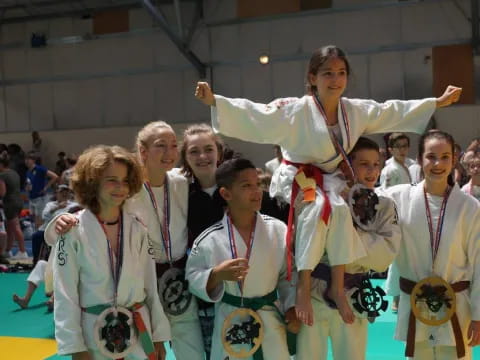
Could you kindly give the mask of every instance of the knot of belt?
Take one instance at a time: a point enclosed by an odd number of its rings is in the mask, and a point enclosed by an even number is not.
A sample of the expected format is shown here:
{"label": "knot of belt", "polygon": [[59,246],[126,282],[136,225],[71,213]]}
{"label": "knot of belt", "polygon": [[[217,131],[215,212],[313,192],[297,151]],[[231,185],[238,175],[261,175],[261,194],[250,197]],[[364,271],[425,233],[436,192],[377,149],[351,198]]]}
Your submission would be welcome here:
{"label": "knot of belt", "polygon": [[180,269],[185,269],[188,256],[186,255],[184,256],[178,260],[174,261],[172,264],[168,263],[155,263],[156,269],[157,278],[160,278],[170,267],[174,267]]}
{"label": "knot of belt", "polygon": [[[465,345],[463,336],[457,314],[454,312],[450,320],[455,339],[456,347],[457,357],[461,358],[465,356]],[[410,310],[407,334],[407,341],[406,345],[405,356],[410,357],[414,357],[416,330],[416,321],[415,316],[412,310]],[[410,280],[402,277],[400,277],[400,289],[410,296],[416,284],[416,282]],[[470,282],[468,281],[460,281],[455,283],[449,284],[455,293],[463,291],[469,288]]]}

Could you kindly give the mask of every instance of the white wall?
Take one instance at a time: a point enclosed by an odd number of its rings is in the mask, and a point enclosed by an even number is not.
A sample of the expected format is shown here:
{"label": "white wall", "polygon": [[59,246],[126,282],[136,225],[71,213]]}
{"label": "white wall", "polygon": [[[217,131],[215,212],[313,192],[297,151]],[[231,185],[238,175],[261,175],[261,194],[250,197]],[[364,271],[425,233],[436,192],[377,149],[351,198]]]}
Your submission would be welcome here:
{"label": "white wall", "polygon": [[[30,142],[30,131],[40,130],[51,155],[59,151],[78,152],[88,144],[106,142],[128,145],[137,129],[149,121],[161,119],[181,127],[189,123],[209,120],[209,110],[194,99],[193,94],[197,73],[160,29],[154,27],[154,22],[144,9],[130,11],[130,33],[110,35],[74,44],[65,44],[65,36],[80,36],[92,32],[92,20],[65,18],[30,23],[3,25],[0,29],[0,78],[3,85],[0,89],[0,142]],[[346,95],[354,97],[371,97],[377,100],[392,98],[415,98],[431,96],[432,87],[432,65],[430,61],[432,46],[463,43],[470,38],[470,24],[451,0],[428,0],[392,6],[393,2],[344,0],[334,0],[333,11],[312,11],[297,15],[258,20],[232,21],[236,12],[236,0],[205,0],[206,26],[201,26],[193,36],[192,49],[201,60],[212,65],[212,80],[215,91],[228,96],[245,97],[266,102],[276,97],[301,96],[304,92],[304,79],[307,61],[313,49],[333,42],[348,51],[353,70]],[[464,143],[479,132],[478,108],[461,106],[439,112],[438,122]],[[250,146],[235,142],[241,152],[256,159],[259,166],[272,156],[270,146]],[[51,41],[61,40],[42,49],[31,49],[28,43],[32,31],[44,31]],[[188,25],[193,12],[193,5],[186,2],[183,6],[184,23]],[[269,66],[261,66],[257,59],[262,52],[270,54],[272,61]],[[468,0],[456,1],[468,17],[470,8]],[[173,8],[162,7],[170,22],[175,25]],[[451,128],[447,119],[455,119]]]}

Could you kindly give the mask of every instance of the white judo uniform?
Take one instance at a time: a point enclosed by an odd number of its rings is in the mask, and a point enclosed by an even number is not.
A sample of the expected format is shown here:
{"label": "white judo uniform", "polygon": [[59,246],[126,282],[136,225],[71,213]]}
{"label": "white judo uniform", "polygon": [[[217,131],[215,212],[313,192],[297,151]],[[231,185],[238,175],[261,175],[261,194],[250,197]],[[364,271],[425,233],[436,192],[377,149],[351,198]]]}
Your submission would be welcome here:
{"label": "white judo uniform", "polygon": [[[396,159],[392,157],[387,160],[385,167],[382,170],[380,178],[381,189],[384,190],[396,185],[417,183],[412,179],[412,172],[409,170],[415,171],[416,167],[415,166],[416,164],[414,160],[407,158],[406,157],[404,165],[395,160]],[[387,279],[385,283],[385,290],[388,295],[395,296],[399,296],[400,292],[399,283],[399,277],[398,270],[393,263],[389,268]],[[415,176],[416,179],[419,176]]]}
{"label": "white judo uniform", "polygon": [[[172,335],[172,347],[177,360],[204,360],[203,343],[196,299],[192,298],[190,305],[183,314],[177,315],[166,314],[170,322]],[[176,171],[171,171],[167,173],[169,185],[170,201],[170,222],[169,226],[172,250],[172,258],[174,262],[186,256],[188,244],[187,216],[188,212],[188,180]],[[163,220],[164,186],[151,188],[158,204],[158,219],[147,191],[143,186],[141,191],[125,203],[125,207],[130,211],[138,215],[147,228],[154,252],[156,262],[162,264],[168,263],[167,255],[163,244],[159,219]]]}
{"label": "white judo uniform", "polygon": [[[238,308],[220,301],[225,293],[237,296],[242,296],[237,282],[226,281],[210,294],[206,292],[206,287],[210,273],[215,266],[232,258],[227,228],[226,214],[221,221],[207,229],[196,239],[187,263],[187,277],[189,281],[191,291],[197,296],[209,302],[215,302],[215,322],[212,343],[211,360],[235,359],[228,356],[223,347],[221,339],[222,327],[225,319],[230,313]],[[243,294],[245,298],[251,298],[265,296],[277,288],[279,296],[278,306],[282,312],[294,306],[295,302],[295,287],[286,280],[286,253],[285,240],[286,228],[285,224],[278,220],[258,213],[256,223],[254,240],[249,263],[249,271],[244,281]],[[286,340],[286,328],[274,306],[265,306],[257,311],[264,324],[265,334],[262,346],[263,355],[265,360],[289,360],[289,355]],[[247,248],[241,236],[233,225],[234,236],[239,257],[246,257]]]}
{"label": "white judo uniform", "polygon": [[[471,320],[480,320],[480,284],[478,280],[480,275],[480,208],[473,198],[463,193],[457,185],[453,187],[447,203],[439,249],[433,262],[424,195],[424,181],[417,185],[399,185],[386,191],[393,199],[397,206],[402,237],[399,254],[395,260],[401,277],[417,282],[429,276],[439,276],[450,284],[461,281],[471,281],[469,289],[456,293],[457,314],[465,342],[467,344],[467,328]],[[415,359],[427,360],[432,359],[456,359],[455,340],[451,323],[447,322],[439,326],[429,326],[416,320]],[[401,291],[395,336],[397,340],[406,341],[410,309],[410,296]],[[427,195],[432,215],[433,228],[436,230],[442,197]],[[466,351],[465,359],[471,359],[471,349],[465,345]]]}
{"label": "white judo uniform", "polygon": [[[215,95],[216,106],[211,107],[212,127],[217,131],[229,136],[252,142],[277,144],[281,146],[284,159],[291,162],[313,164],[326,173],[335,172],[343,157],[337,152],[324,119],[311,96],[292,98],[278,99],[268,104],[260,104],[244,99],[232,99]],[[331,221],[327,227],[319,218],[325,202],[323,195],[318,190],[315,202],[305,206],[297,217],[296,240],[295,245],[297,270],[312,270],[319,262],[325,250],[329,253],[329,260],[331,265],[347,264],[366,255],[365,250],[356,246],[359,241],[350,218],[348,208],[343,200],[334,195],[338,181],[326,174],[324,185],[333,207]],[[346,116],[343,117],[342,106],[338,106],[338,115],[341,137],[340,142],[346,153],[350,152],[360,136],[375,133],[400,131],[423,132],[436,106],[435,98],[420,100],[401,101],[394,100],[383,103],[367,100],[342,98]],[[272,197],[279,197],[289,203],[292,189],[292,183],[298,168],[292,165],[282,164],[273,176],[270,191]],[[342,221],[336,222],[335,217]]]}
{"label": "white judo uniform", "polygon": [[[170,201],[170,222],[169,227],[171,239],[173,261],[179,260],[187,254],[188,238],[187,220],[188,206],[188,180],[175,169],[167,173],[169,183]],[[174,316],[167,314],[171,329],[172,339],[172,347],[177,360],[203,360],[203,344],[196,300],[192,299],[189,307],[183,314]],[[163,264],[169,262],[163,245],[159,222],[148,193],[143,186],[140,192],[125,202],[124,209],[129,212],[135,214],[147,228],[151,247],[151,255],[155,257],[155,262]],[[152,188],[158,207],[159,218],[163,219],[164,186]],[[57,237],[54,229],[55,217],[45,229],[45,238],[48,244],[53,245]]]}
{"label": "white judo uniform", "polygon": [[474,186],[470,180],[469,182],[462,187],[461,190],[465,193],[472,196],[478,200],[479,202],[480,200],[480,186],[475,185]]}
{"label": "white judo uniform", "polygon": [[[79,224],[57,241],[54,254],[54,289],[55,303],[54,307],[55,335],[60,356],[89,350],[95,360],[106,359],[97,349],[94,339],[94,326],[97,316],[81,310],[96,305],[114,304],[114,283],[110,266],[108,243],[104,232],[95,215],[87,209],[78,214]],[[149,252],[148,236],[145,227],[133,216],[123,211],[123,227],[124,239],[123,262],[118,287],[118,305],[128,308],[139,302],[146,304],[139,310],[154,343],[171,339],[168,321],[164,313],[157,292],[154,262]],[[138,342],[133,351],[125,359],[145,359],[146,355]]]}
{"label": "white judo uniform", "polygon": [[[327,360],[327,341],[330,336],[334,359],[365,360],[368,324],[365,314],[361,315],[354,310],[355,320],[353,324],[345,324],[337,310],[331,308],[325,303],[323,295],[327,287],[326,281],[312,278],[312,304],[314,308],[314,326],[303,326],[297,338],[297,360]],[[373,230],[368,232],[357,228],[359,238],[366,250],[367,255],[346,266],[345,272],[351,274],[365,273],[372,269],[379,272],[385,271],[398,253],[401,237],[396,210],[393,201],[386,197],[379,195],[379,202],[375,219],[372,225]],[[349,298],[357,288],[346,290]]]}
{"label": "white judo uniform", "polygon": [[384,168],[382,169],[380,177],[380,182],[381,186],[385,189],[395,185],[404,184],[409,184],[413,183],[411,174],[409,170],[410,166],[414,165],[415,161],[406,157],[405,161],[405,165],[400,163],[394,158],[392,157],[387,160]]}

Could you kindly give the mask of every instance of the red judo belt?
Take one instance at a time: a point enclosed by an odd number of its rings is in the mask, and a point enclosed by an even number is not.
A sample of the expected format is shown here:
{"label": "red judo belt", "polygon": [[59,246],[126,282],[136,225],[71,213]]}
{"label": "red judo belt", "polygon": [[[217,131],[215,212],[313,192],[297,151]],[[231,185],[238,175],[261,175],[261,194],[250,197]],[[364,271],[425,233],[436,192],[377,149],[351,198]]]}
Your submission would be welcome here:
{"label": "red judo belt", "polygon": [[[465,356],[465,346],[462,332],[456,311],[450,319],[455,339],[457,356],[460,359]],[[416,330],[416,318],[411,309],[409,316],[407,335],[407,341],[406,345],[405,356],[410,357],[414,357]],[[400,289],[405,293],[410,295],[415,287],[416,282],[400,277]],[[463,291],[469,288],[470,282],[468,281],[461,281],[451,284],[451,287],[455,293]]]}
{"label": "red judo belt", "polygon": [[[324,198],[324,205],[320,216],[326,225],[327,224],[331,213],[331,205],[327,195],[324,189],[323,173],[321,169],[311,164],[296,163],[283,159],[284,164],[295,166],[298,169],[296,175],[302,172],[309,178],[313,178],[320,191]],[[300,189],[300,187],[294,177],[292,187],[288,220],[286,241],[287,251],[287,280],[291,280],[292,267],[293,247],[292,239],[293,235],[294,209],[295,200]]]}

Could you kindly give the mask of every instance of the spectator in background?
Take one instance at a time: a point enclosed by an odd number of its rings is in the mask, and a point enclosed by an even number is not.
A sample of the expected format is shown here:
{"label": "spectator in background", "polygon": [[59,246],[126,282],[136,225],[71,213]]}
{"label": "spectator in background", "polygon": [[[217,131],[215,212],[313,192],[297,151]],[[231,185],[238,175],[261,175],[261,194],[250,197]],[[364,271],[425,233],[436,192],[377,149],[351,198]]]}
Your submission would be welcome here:
{"label": "spectator in background", "polygon": [[461,161],[460,160],[463,154],[462,151],[461,146],[457,143],[455,143],[455,154],[454,152],[455,160],[455,166],[453,172],[454,181],[461,187],[465,185],[468,181],[468,176],[467,171],[463,166]]}
{"label": "spectator in background", "polygon": [[67,169],[67,163],[66,156],[65,152],[62,151],[57,154],[58,158],[57,162],[56,160],[55,173],[59,176],[61,176],[63,172]]}
{"label": "spectator in background", "polygon": [[278,144],[273,146],[275,157],[267,162],[266,161],[265,168],[266,172],[272,176],[275,171],[280,165],[283,159],[281,148]]}
{"label": "spectator in background", "polygon": [[69,186],[70,184],[70,179],[73,172],[73,169],[77,161],[77,160],[76,156],[70,155],[66,160],[67,165],[67,169],[61,174],[60,183],[61,184],[65,184]]}
{"label": "spectator in background", "polygon": [[41,139],[38,131],[33,131],[31,135],[32,137],[32,151],[36,152],[38,155],[39,156],[41,155],[42,139]]}
{"label": "spectator in background", "polygon": [[37,163],[39,158],[36,152],[29,152],[25,160],[25,164],[27,167],[27,181],[28,185],[25,189],[29,192],[30,210],[31,214],[35,219],[35,227],[38,229],[42,223],[42,213],[47,201],[47,191],[57,181],[58,177],[54,172]]}
{"label": "spectator in background", "polygon": [[[25,246],[23,233],[20,226],[19,215],[23,207],[23,201],[20,192],[20,177],[15,171],[9,168],[10,161],[9,156],[6,152],[0,153],[0,194],[3,198],[3,203],[6,220],[7,244],[6,250],[8,257],[15,259],[23,259],[28,258]],[[14,257],[12,251],[11,252],[15,238],[17,240],[19,251]]]}
{"label": "spectator in background", "polygon": [[8,150],[7,150],[10,157],[10,163],[9,167],[16,172],[17,172],[20,177],[20,182],[21,190],[23,190],[25,185],[26,179],[26,173],[27,169],[25,163],[25,154],[22,148],[17,143],[12,143],[7,146]]}

